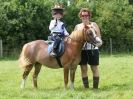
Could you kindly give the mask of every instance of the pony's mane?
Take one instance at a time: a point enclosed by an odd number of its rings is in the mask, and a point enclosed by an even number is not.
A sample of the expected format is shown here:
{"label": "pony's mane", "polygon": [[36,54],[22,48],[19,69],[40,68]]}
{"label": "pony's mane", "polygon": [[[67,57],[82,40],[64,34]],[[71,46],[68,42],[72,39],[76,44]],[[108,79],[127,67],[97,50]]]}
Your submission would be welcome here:
{"label": "pony's mane", "polygon": [[71,33],[70,37],[75,40],[83,40],[83,29],[79,29],[81,30],[75,30]]}

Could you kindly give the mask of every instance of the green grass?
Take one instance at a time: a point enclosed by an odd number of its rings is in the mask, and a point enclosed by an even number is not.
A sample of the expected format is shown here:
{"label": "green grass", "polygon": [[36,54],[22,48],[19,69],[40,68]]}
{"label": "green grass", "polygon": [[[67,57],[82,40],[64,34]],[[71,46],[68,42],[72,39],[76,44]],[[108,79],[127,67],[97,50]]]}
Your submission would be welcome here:
{"label": "green grass", "polygon": [[78,66],[76,73],[75,84],[75,90],[73,91],[69,89],[65,90],[64,89],[63,74],[63,70],[61,69],[56,69],[56,70],[43,67],[39,75],[38,80],[38,84],[39,88],[38,89],[34,89],[32,85],[32,71],[30,74],[27,80],[26,84],[26,88],[22,90],[20,89],[20,85],[22,72],[20,68],[19,69],[18,64],[16,60],[1,60],[0,63],[0,99],[133,99],[133,56],[131,55],[117,55],[113,56],[103,55],[100,58],[100,85],[98,90],[93,90],[92,87],[92,74],[89,68],[89,74],[90,88],[88,89],[84,89],[82,84],[81,77],[80,67]]}

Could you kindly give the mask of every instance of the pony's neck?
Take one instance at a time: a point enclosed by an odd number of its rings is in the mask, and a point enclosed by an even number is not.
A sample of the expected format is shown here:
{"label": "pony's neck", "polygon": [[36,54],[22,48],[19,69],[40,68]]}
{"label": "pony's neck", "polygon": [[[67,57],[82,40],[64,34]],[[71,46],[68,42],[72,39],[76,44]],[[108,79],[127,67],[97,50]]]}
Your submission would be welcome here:
{"label": "pony's neck", "polygon": [[75,49],[75,51],[81,51],[83,46],[85,42],[83,35],[83,31],[81,30],[75,30],[77,31],[73,31],[69,37],[70,39],[68,41],[68,45],[69,45],[74,48],[72,49]]}
{"label": "pony's neck", "polygon": [[76,41],[80,43],[84,42],[83,30],[76,30],[71,33],[70,38],[74,41]]}

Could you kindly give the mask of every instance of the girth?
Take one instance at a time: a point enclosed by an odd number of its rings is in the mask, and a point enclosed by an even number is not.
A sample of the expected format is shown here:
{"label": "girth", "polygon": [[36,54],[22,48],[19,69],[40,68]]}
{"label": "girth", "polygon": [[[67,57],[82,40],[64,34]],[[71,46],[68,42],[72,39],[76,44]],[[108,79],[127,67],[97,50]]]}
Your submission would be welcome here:
{"label": "girth", "polygon": [[57,62],[59,65],[61,69],[63,67],[60,60],[60,57],[56,57]]}

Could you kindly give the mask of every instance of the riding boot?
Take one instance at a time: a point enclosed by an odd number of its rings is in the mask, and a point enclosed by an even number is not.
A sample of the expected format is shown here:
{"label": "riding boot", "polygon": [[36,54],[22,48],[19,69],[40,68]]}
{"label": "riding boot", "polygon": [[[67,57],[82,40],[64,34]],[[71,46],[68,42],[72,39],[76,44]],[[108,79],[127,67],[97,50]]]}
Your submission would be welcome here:
{"label": "riding boot", "polygon": [[57,42],[55,40],[53,47],[54,52],[57,48]]}
{"label": "riding boot", "polygon": [[56,52],[57,48],[57,45],[56,40],[53,45],[53,51],[51,53],[52,56],[56,57],[57,56]]}
{"label": "riding boot", "polygon": [[98,89],[99,81],[99,77],[93,77],[93,87],[94,89]]}
{"label": "riding boot", "polygon": [[55,40],[53,47],[54,50],[57,50],[61,41],[59,37],[58,39]]}
{"label": "riding boot", "polygon": [[83,77],[82,80],[85,88],[89,88],[89,86],[88,77]]}

